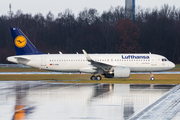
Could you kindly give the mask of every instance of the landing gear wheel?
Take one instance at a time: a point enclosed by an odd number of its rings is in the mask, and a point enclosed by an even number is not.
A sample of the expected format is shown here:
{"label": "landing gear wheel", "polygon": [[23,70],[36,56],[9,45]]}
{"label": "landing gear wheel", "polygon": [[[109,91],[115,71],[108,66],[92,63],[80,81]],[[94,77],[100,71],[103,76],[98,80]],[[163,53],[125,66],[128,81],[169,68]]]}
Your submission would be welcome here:
{"label": "landing gear wheel", "polygon": [[96,80],[96,78],[93,74],[90,78],[92,80]]}
{"label": "landing gear wheel", "polygon": [[96,75],[96,80],[101,80],[102,78],[99,74],[97,77]]}
{"label": "landing gear wheel", "polygon": [[156,79],[153,77],[151,77],[150,80],[154,81]]}
{"label": "landing gear wheel", "polygon": [[154,81],[155,80],[154,76],[152,72],[150,72],[150,80]]}

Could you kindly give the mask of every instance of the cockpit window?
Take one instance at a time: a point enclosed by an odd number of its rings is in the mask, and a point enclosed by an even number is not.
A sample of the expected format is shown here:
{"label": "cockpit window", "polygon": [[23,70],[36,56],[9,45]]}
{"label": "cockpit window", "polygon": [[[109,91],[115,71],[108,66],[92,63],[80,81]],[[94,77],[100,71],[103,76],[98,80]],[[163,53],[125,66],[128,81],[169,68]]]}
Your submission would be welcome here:
{"label": "cockpit window", "polygon": [[167,59],[163,58],[162,61],[169,61]]}

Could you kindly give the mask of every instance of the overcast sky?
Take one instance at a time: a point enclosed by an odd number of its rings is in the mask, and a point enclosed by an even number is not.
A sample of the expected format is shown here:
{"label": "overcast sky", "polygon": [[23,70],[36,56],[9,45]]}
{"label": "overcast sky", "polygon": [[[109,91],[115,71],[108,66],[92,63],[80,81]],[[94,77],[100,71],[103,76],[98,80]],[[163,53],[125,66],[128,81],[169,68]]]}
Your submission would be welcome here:
{"label": "overcast sky", "polygon": [[[17,10],[21,10],[24,13],[30,13],[33,15],[38,14],[36,13],[41,13],[44,15],[45,15],[50,11],[56,16],[59,14],[57,13],[63,12],[66,10],[64,9],[69,9],[77,16],[79,12],[83,10],[85,8],[93,8],[97,9],[100,14],[104,11],[108,11],[112,5],[112,7],[121,6],[125,7],[125,0],[1,0],[0,5],[0,16],[3,15],[7,15],[7,13],[9,10],[9,4],[11,3],[13,12],[16,13]],[[140,6],[143,8],[154,8],[156,7],[161,8],[161,6],[165,4],[169,4],[171,6],[175,5],[176,8],[180,8],[180,0],[136,0],[135,4],[137,5],[135,6]]]}

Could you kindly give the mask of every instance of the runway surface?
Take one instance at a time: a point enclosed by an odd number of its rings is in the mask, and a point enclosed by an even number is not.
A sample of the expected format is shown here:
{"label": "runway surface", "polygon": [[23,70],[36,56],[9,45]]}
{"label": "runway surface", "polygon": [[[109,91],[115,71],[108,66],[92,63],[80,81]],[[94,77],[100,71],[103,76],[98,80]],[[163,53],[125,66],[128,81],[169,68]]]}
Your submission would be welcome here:
{"label": "runway surface", "polygon": [[[78,73],[71,73],[57,72],[0,72],[0,74],[80,74]],[[168,72],[153,72],[153,74],[180,74],[180,72],[179,71],[175,72],[177,71],[172,71]],[[131,72],[131,74],[150,74],[150,72]],[[82,72],[81,74],[83,74]]]}
{"label": "runway surface", "polygon": [[[16,82],[12,81],[8,82],[2,81],[0,83],[0,120],[41,120],[81,120],[90,119],[94,120],[98,119],[103,120],[120,120],[135,119],[135,117],[138,119],[148,119],[144,117],[142,117],[151,113],[158,115],[164,108],[163,106],[171,105],[171,109],[176,108],[173,106],[177,106],[180,104],[175,101],[179,101],[178,96],[179,86],[173,85],[144,85],[122,84],[73,84],[53,83],[29,81],[21,81]],[[180,118],[180,114],[176,109],[176,113],[172,115],[173,120]],[[171,104],[173,100],[174,104],[172,106]],[[155,107],[159,106],[158,109]],[[165,101],[164,99],[169,99]],[[162,104],[163,100],[165,102]],[[156,110],[161,110],[157,112]]]}

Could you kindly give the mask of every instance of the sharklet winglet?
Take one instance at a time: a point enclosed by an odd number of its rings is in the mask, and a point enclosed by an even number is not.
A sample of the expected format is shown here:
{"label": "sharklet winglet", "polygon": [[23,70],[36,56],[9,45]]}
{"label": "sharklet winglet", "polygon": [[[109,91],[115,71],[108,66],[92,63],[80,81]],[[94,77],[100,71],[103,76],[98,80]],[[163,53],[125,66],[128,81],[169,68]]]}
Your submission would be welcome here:
{"label": "sharklet winglet", "polygon": [[84,49],[82,49],[83,52],[86,57],[87,60],[89,61],[93,61]]}

